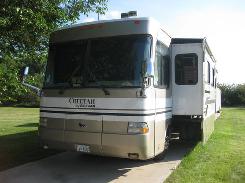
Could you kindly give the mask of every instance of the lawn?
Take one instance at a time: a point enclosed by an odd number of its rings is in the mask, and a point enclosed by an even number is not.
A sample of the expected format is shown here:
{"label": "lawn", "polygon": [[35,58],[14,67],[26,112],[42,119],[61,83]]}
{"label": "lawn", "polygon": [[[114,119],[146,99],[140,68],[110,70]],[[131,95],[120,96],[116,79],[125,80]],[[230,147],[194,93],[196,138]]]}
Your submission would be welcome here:
{"label": "lawn", "polygon": [[180,165],[176,170],[165,182],[168,183],[174,183],[178,182],[189,183],[195,183],[199,182],[214,183],[222,182],[233,183],[245,183],[245,108],[223,108],[221,117],[216,121],[215,126],[215,130],[211,137],[208,141],[204,146],[200,143],[184,158]]}
{"label": "lawn", "polygon": [[[223,108],[221,117],[215,122],[215,130],[209,140],[204,146],[200,143],[185,157],[180,165],[176,170],[166,181],[167,183],[178,182],[194,182],[206,182],[210,183],[227,182],[245,183],[245,108]],[[46,157],[58,153],[58,151],[44,150],[39,147],[38,140],[37,130],[39,115],[39,108],[10,108],[0,107],[0,171],[19,165]]]}
{"label": "lawn", "polygon": [[0,171],[22,164],[32,161],[40,159],[57,153],[57,151],[45,150],[39,147],[37,129],[39,117],[39,108],[20,108],[4,107],[0,107]]}

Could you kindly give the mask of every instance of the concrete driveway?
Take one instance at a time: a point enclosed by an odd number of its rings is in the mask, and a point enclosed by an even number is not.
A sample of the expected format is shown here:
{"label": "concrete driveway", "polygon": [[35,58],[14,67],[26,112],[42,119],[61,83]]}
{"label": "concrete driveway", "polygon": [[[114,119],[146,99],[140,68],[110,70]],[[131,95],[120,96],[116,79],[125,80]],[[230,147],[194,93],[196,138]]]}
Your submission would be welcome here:
{"label": "concrete driveway", "polygon": [[84,155],[74,152],[66,152],[48,158],[33,162],[1,172],[0,173],[0,182],[9,183],[44,183],[42,182],[51,183],[77,183],[84,182],[89,183],[126,182],[139,183],[147,182],[162,183],[180,163],[183,156],[193,147],[178,144],[170,145],[170,148],[164,160],[156,162],[152,160],[148,161],[136,161],[132,160],[115,158]]}

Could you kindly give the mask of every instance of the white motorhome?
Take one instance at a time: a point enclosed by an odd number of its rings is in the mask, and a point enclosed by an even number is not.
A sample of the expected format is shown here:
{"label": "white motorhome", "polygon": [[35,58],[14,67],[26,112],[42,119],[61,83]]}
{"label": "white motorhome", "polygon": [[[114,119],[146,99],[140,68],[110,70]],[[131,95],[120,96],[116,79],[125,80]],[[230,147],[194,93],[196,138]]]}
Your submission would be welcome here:
{"label": "white motorhome", "polygon": [[39,135],[44,148],[52,148],[78,151],[93,154],[143,160],[161,156],[168,146],[171,133],[179,133],[182,139],[198,138],[206,141],[213,129],[217,95],[216,88],[216,62],[209,48],[205,39],[173,39],[163,30],[158,22],[151,18],[123,18],[123,19],[85,23],[58,30],[52,33],[50,38],[49,53],[44,85],[41,92],[40,117]]}

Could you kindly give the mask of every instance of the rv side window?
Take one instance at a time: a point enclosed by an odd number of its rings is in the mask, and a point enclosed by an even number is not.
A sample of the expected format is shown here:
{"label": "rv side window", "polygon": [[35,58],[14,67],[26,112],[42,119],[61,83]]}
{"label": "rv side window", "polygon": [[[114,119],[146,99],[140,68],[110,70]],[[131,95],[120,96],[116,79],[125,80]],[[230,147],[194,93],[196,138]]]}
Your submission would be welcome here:
{"label": "rv side window", "polygon": [[207,81],[210,85],[210,64],[207,60],[207,79],[208,79]]}
{"label": "rv side window", "polygon": [[214,82],[215,78],[215,71],[216,70],[212,69],[212,80],[211,85],[214,86],[215,80]]}
{"label": "rv side window", "polygon": [[162,44],[162,43],[158,41],[156,46],[156,50],[154,68],[154,86],[161,88],[167,88],[169,87],[169,83],[170,67],[169,61],[170,61],[168,54],[168,48]]}
{"label": "rv side window", "polygon": [[175,56],[175,80],[176,84],[181,85],[195,85],[198,81],[198,58],[197,54],[193,53],[189,53],[187,54],[179,54]]}

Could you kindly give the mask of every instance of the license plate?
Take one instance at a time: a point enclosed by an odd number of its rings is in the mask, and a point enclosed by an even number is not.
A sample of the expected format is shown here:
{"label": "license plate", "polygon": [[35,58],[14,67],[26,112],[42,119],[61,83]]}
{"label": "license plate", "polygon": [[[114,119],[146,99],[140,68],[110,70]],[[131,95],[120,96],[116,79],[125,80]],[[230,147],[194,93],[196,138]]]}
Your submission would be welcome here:
{"label": "license plate", "polygon": [[90,147],[86,145],[76,145],[76,150],[79,152],[84,152],[89,153],[90,151]]}

